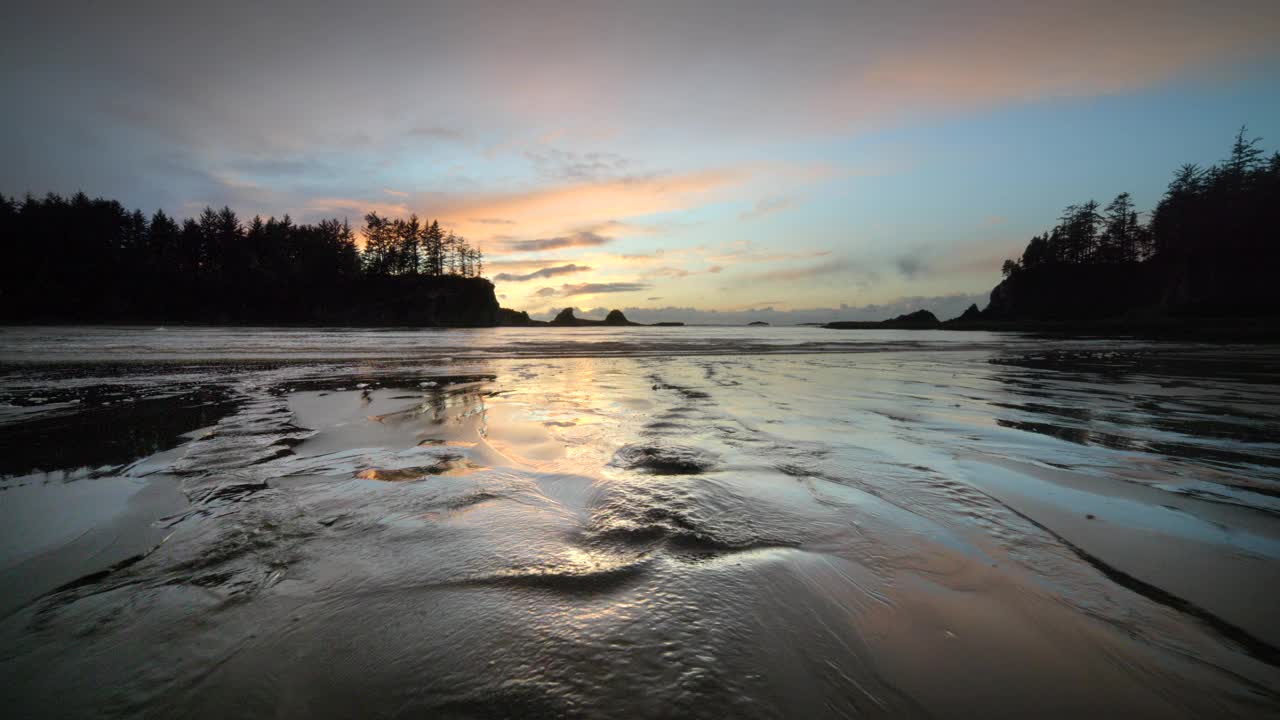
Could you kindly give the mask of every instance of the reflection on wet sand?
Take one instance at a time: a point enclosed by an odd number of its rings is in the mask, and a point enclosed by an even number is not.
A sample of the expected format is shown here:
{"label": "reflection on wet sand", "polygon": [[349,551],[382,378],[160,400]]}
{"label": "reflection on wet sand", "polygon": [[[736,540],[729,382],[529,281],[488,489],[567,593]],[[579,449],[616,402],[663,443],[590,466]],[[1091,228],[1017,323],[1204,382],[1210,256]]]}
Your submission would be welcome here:
{"label": "reflection on wet sand", "polygon": [[[40,590],[7,607],[0,629],[3,701],[20,715],[345,716],[1022,716],[1259,717],[1280,711],[1280,633],[1270,611],[1280,586],[1280,449],[1269,432],[1280,420],[1270,354],[1223,369],[1209,351],[1189,349],[1151,364],[1119,351],[1029,355],[965,346],[947,352],[535,359],[346,366],[289,364],[205,379],[232,403],[175,446],[130,465],[59,477],[30,472],[0,481],[13,491],[53,482],[86,489],[110,474],[145,488],[181,487],[186,506],[156,512],[141,524],[164,535],[122,563],[78,560],[76,578],[40,580],[33,567],[67,567],[76,549],[54,533],[7,564],[0,579],[33,578]],[[85,523],[140,524],[113,509]]]}

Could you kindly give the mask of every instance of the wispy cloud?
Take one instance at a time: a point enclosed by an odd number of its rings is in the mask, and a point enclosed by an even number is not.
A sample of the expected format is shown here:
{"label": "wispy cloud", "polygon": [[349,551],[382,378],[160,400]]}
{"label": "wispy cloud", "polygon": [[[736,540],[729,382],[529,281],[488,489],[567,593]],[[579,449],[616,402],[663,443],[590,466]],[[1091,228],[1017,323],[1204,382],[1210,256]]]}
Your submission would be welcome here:
{"label": "wispy cloud", "polygon": [[632,164],[628,159],[615,153],[598,151],[578,152],[550,148],[525,151],[525,156],[539,173],[552,179],[574,181],[589,181],[620,176],[624,174]]}
{"label": "wispy cloud", "polygon": [[411,128],[407,134],[412,137],[424,138],[436,140],[460,141],[466,138],[465,133],[461,130],[454,128],[436,125],[425,125]]}
{"label": "wispy cloud", "polygon": [[706,261],[726,266],[748,264],[777,263],[794,260],[803,260],[830,256],[834,252],[830,250],[812,250],[785,252],[764,248],[750,240],[736,240],[719,244],[709,248],[704,248],[703,256]]}
{"label": "wispy cloud", "polygon": [[[629,219],[695,207],[712,200],[720,193],[746,182],[751,176],[751,171],[742,167],[605,179],[534,188],[523,192],[499,193],[441,194],[422,197],[416,205],[420,215],[443,218],[467,237],[480,240],[512,240],[510,231],[495,237],[493,223],[478,222],[474,219],[504,219],[520,231],[520,235],[537,239],[561,239],[551,247],[578,247],[600,243],[578,231],[590,231],[596,239],[618,237],[624,233],[651,232],[651,228],[628,224]],[[535,243],[511,245],[511,252],[528,252],[549,247]],[[573,238],[577,234],[577,243],[564,244],[564,238]]]}
{"label": "wispy cloud", "polygon": [[697,275],[706,274],[714,274],[722,272],[724,268],[719,265],[713,265],[708,267],[699,269],[690,269],[671,266],[662,266],[647,271],[642,274],[647,277],[658,277],[681,278]]}
{"label": "wispy cloud", "polygon": [[613,282],[609,283],[588,283],[573,285],[562,285],[559,294],[566,297],[580,295],[613,293],[634,292],[649,289],[650,285],[645,283],[627,282]]}
{"label": "wispy cloud", "polygon": [[796,200],[790,197],[771,197],[759,199],[751,209],[742,212],[738,215],[740,220],[753,220],[771,214],[783,211],[795,206]]}
{"label": "wispy cloud", "polygon": [[590,231],[580,231],[567,235],[553,237],[523,240],[508,239],[502,242],[501,248],[507,252],[521,253],[530,252],[537,252],[561,249],[599,246],[609,242],[613,239]]}
{"label": "wispy cloud", "polygon": [[545,267],[530,273],[520,275],[520,274],[501,273],[494,276],[494,281],[515,282],[523,282],[536,279],[544,279],[569,274],[591,271],[592,267],[572,264],[557,266]]}
{"label": "wispy cloud", "polygon": [[1274,42],[1280,29],[1280,13],[1247,3],[1231,7],[1172,1],[1161,4],[1159,11],[1141,3],[1119,4],[1106,2],[1018,4],[994,13],[959,15],[953,21],[912,25],[896,45],[885,49],[833,93],[833,101],[848,117],[859,118],[924,110],[958,110],[1063,97],[1087,97],[1132,91],[1161,83],[1190,68],[1244,58]]}
{"label": "wispy cloud", "polygon": [[369,212],[376,212],[382,215],[394,217],[406,216],[412,212],[408,205],[402,202],[398,203],[375,202],[364,199],[352,198],[322,197],[309,201],[306,205],[306,211],[313,213],[327,214],[336,216],[349,215],[353,217],[360,217]]}
{"label": "wispy cloud", "polygon": [[517,259],[503,258],[501,259],[486,260],[486,267],[491,270],[521,274],[527,271],[558,265],[570,264],[568,260],[562,259],[535,258],[529,259]]}
{"label": "wispy cloud", "polygon": [[846,260],[838,259],[817,264],[795,268],[782,268],[756,273],[750,276],[751,280],[772,282],[781,281],[797,281],[847,272],[853,269],[852,265]]}
{"label": "wispy cloud", "polygon": [[899,257],[894,260],[894,264],[899,273],[908,279],[912,279],[924,272],[927,268],[924,262],[919,258],[915,256],[904,255]]}

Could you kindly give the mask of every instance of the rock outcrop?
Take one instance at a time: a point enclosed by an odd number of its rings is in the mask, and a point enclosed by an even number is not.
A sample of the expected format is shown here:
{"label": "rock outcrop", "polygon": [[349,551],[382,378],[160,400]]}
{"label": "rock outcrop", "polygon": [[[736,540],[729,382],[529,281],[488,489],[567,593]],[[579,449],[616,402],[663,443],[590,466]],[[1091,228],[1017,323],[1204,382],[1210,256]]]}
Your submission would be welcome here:
{"label": "rock outcrop", "polygon": [[632,326],[641,324],[629,321],[621,311],[617,309],[611,310],[604,320],[594,320],[576,317],[572,307],[561,310],[549,324],[556,326]]}
{"label": "rock outcrop", "polygon": [[976,304],[972,304],[959,316],[947,321],[943,324],[969,323],[981,321],[984,318],[982,312]]}
{"label": "rock outcrop", "polygon": [[827,323],[821,327],[831,329],[938,329],[942,327],[942,323],[930,312],[924,309],[882,321],[843,321]]}
{"label": "rock outcrop", "polygon": [[520,327],[529,326],[537,324],[541,325],[546,323],[538,321],[532,320],[526,311],[518,311],[508,308],[500,308],[497,317],[497,325],[508,327]]}
{"label": "rock outcrop", "polygon": [[916,329],[931,329],[941,327],[941,323],[935,315],[929,311],[921,309],[917,311],[892,318],[883,322],[881,326],[889,328]]}
{"label": "rock outcrop", "polygon": [[549,324],[561,326],[574,326],[582,323],[574,314],[573,308],[563,308]]}
{"label": "rock outcrop", "polygon": [[617,309],[612,309],[607,315],[604,321],[604,325],[629,325],[636,324],[630,322],[621,311]]}

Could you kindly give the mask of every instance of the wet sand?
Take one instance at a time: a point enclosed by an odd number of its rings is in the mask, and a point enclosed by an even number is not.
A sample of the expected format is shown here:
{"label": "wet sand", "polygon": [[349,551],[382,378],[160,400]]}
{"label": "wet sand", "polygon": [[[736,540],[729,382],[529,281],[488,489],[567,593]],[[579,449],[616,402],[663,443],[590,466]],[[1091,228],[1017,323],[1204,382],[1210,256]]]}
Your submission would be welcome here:
{"label": "wet sand", "polygon": [[1280,711],[1280,627],[1273,610],[1280,588],[1280,349],[1073,341],[1056,344],[977,336],[920,347],[881,337],[852,349],[786,342],[746,352],[543,357],[538,351],[474,358],[450,346],[412,360],[218,357],[218,362],[29,362],[4,368],[0,433],[10,450],[0,492],[0,699],[15,717],[147,716],[990,717],[1271,717]]}

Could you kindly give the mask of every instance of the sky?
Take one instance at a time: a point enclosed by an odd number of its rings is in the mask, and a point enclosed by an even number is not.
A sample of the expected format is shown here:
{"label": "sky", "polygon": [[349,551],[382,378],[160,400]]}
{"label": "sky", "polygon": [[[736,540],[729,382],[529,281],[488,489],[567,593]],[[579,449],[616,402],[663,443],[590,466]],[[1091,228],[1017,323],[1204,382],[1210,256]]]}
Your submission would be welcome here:
{"label": "sky", "polygon": [[1242,123],[1271,150],[1280,145],[1280,3],[1272,2],[812,2],[290,2],[50,2],[10,7],[0,28],[0,194],[86,193],[184,217],[227,204],[243,217],[291,214],[294,219],[360,218],[366,211],[436,219],[483,249],[502,304],[543,318],[568,305],[595,316],[617,306],[636,320],[817,322],[835,319],[877,319],[925,307],[946,319],[985,299],[1000,278],[999,265],[1052,223],[1066,204],[1130,191],[1139,207],[1152,208],[1179,163],[1219,161]]}

